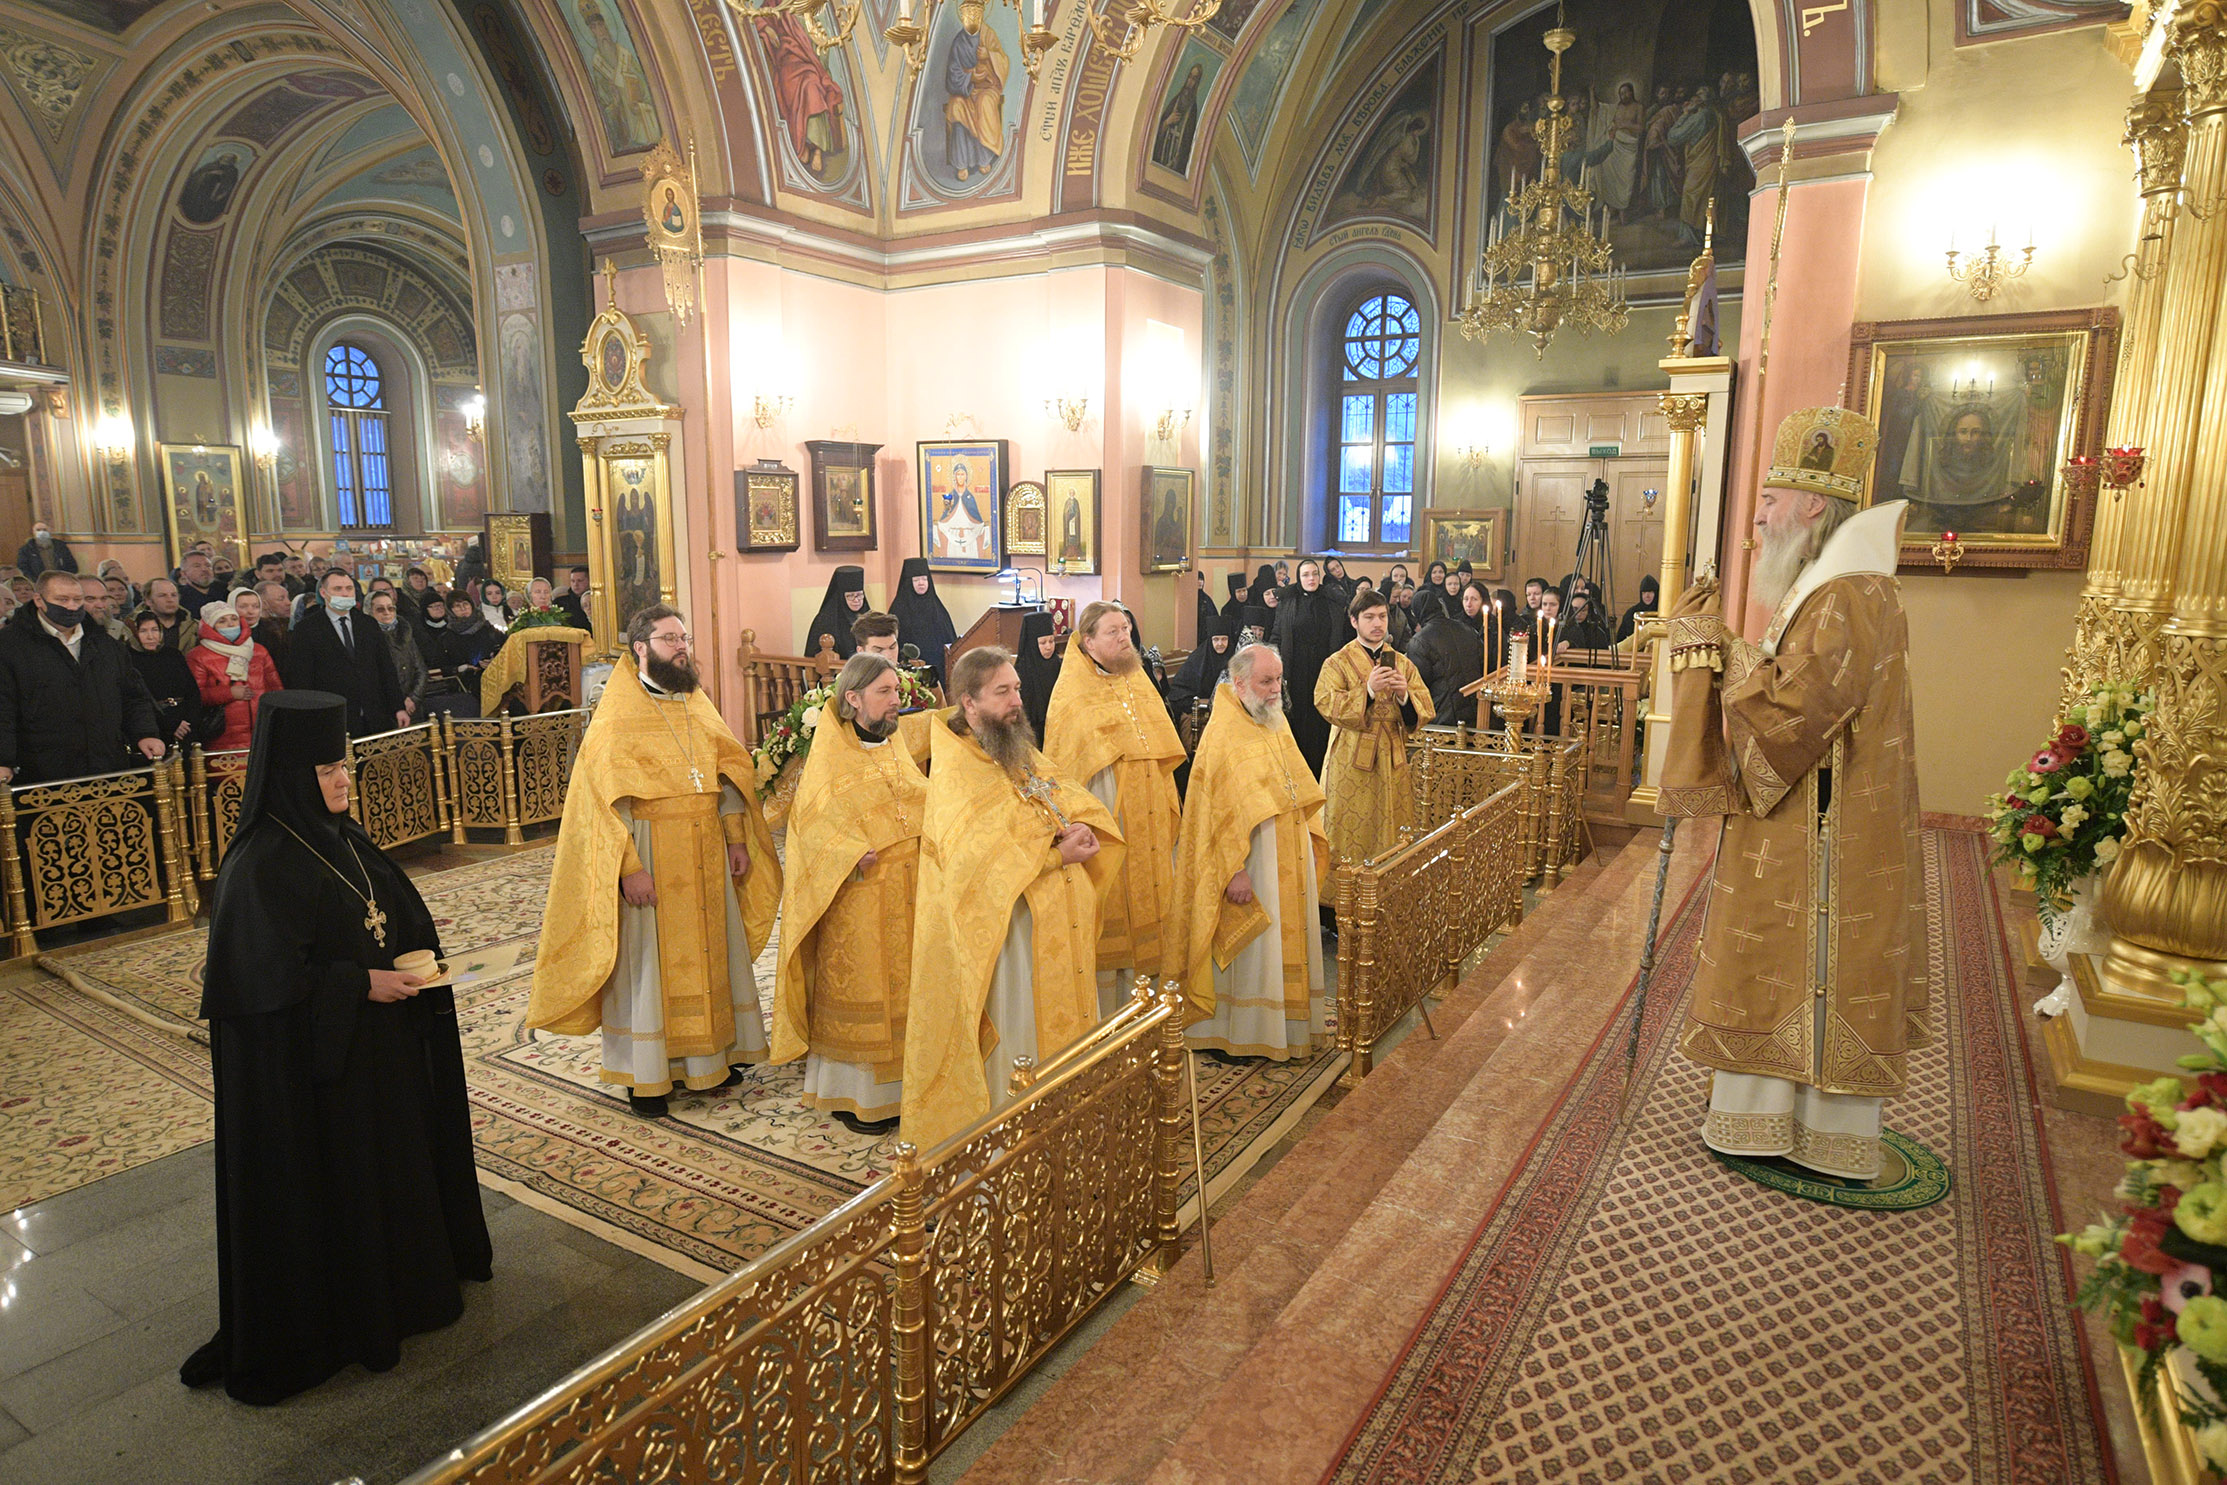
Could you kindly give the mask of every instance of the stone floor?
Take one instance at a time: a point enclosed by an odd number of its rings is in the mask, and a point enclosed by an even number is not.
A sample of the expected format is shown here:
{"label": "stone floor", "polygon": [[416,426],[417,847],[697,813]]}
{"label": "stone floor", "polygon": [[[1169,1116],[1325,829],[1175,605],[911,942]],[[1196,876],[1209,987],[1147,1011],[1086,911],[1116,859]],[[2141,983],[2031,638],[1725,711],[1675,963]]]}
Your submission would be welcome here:
{"label": "stone floor", "polygon": [[493,1192],[481,1193],[495,1247],[495,1278],[468,1288],[465,1315],[452,1327],[405,1341],[401,1365],[382,1376],[351,1368],[320,1388],[276,1408],[251,1408],[212,1390],[190,1391],[177,1382],[177,1366],[216,1326],[212,1146],[204,1145],[0,1216],[0,1485],[322,1485],[354,1474],[370,1485],[399,1480],[697,1290],[696,1281]]}

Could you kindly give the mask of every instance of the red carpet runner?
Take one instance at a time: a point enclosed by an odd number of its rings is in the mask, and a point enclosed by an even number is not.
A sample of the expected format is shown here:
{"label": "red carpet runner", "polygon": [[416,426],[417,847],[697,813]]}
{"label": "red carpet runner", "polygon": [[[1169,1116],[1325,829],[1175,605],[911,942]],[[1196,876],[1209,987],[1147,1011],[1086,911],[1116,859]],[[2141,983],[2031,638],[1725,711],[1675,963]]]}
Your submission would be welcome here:
{"label": "red carpet runner", "polygon": [[1911,1090],[1887,1106],[1888,1123],[1944,1156],[1957,1184],[1947,1201],[1915,1213],[1871,1213],[1792,1199],[1731,1174],[1699,1142],[1708,1075],[1676,1054],[1672,1041],[1692,974],[1706,882],[1670,924],[1643,1035],[1633,1116],[1618,1125],[1627,1020],[1620,1018],[1592,1050],[1324,1481],[1337,1485],[1640,1480],[2094,1482],[2112,1477],[2084,1341],[2069,1305],[2068,1263],[2050,1237],[2061,1228],[2035,1104],[2039,1093],[2016,1020],[2024,1006],[1980,835],[1929,830],[1925,837],[1936,1044],[1910,1058]]}

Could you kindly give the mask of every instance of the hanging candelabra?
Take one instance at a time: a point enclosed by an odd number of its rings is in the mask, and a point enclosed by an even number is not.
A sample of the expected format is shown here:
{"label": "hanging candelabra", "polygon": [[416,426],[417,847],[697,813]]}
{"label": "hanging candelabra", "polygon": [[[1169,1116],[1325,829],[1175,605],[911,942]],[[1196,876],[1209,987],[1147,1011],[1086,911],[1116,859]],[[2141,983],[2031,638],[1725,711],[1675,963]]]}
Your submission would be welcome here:
{"label": "hanging candelabra", "polygon": [[[927,65],[927,41],[936,0],[920,0],[921,14],[915,19],[914,0],[899,0],[899,19],[885,30],[885,39],[903,53],[908,71],[917,74]],[[1011,0],[1017,17],[1025,16],[1028,23],[1021,35],[1022,61],[1026,74],[1033,80],[1038,79],[1044,57],[1058,40],[1045,24],[1047,0],[1024,0]],[[971,10],[975,29],[980,27],[985,0],[960,0],[960,12],[963,27]],[[828,3],[828,0],[785,0],[785,3]],[[1213,0],[1204,10],[1210,16],[1220,0]],[[1098,25],[1095,15],[1091,16],[1093,26]]]}
{"label": "hanging candelabra", "polygon": [[1569,324],[1582,332],[1622,330],[1628,319],[1624,271],[1616,266],[1606,235],[1605,209],[1595,209],[1588,166],[1574,183],[1564,179],[1561,167],[1564,142],[1574,123],[1560,92],[1561,57],[1577,39],[1558,13],[1557,24],[1543,38],[1551,55],[1549,96],[1533,130],[1541,152],[1541,169],[1536,180],[1512,179],[1506,200],[1490,220],[1486,242],[1459,321],[1462,335],[1480,341],[1495,331],[1530,336],[1540,357],[1558,328]]}

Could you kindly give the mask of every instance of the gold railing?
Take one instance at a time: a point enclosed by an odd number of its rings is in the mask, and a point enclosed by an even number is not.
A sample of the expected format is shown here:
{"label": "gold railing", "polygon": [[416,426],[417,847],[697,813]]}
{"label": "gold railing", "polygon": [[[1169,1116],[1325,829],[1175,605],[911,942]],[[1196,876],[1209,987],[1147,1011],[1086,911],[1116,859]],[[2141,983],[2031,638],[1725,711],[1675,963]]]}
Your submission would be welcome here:
{"label": "gold railing", "polygon": [[1176,1256],[1185,1059],[1179,993],[1153,998],[1145,992],[1090,1037],[1040,1070],[1016,1069],[1013,1104],[924,1156],[901,1143],[893,1172],[805,1231],[687,1301],[408,1480],[405,1485],[567,1485],[646,1479],[734,1482],[924,1481],[928,1464],[1126,1279],[1149,1267],[1164,1273]]}
{"label": "gold railing", "polygon": [[443,734],[456,804],[451,825],[454,842],[463,844],[469,828],[503,829],[507,844],[523,843],[523,827],[561,817],[570,769],[590,714],[582,709],[525,716],[471,719],[443,718]]}
{"label": "gold railing", "polygon": [[1343,863],[1337,868],[1335,899],[1338,924],[1337,1032],[1339,1048],[1350,1054],[1347,1082],[1359,1081],[1371,1071],[1376,1043],[1428,997],[1450,987],[1467,958],[1502,928],[1522,921],[1525,850],[1518,830],[1528,789],[1524,780],[1513,778],[1500,789],[1384,855],[1363,864]]}
{"label": "gold railing", "polygon": [[1545,886],[1565,877],[1590,848],[1590,835],[1582,809],[1587,756],[1585,739],[1525,736],[1521,753],[1509,752],[1504,732],[1430,726],[1419,730],[1410,742],[1410,775],[1419,827],[1430,828],[1515,782],[1524,784],[1514,824],[1524,879],[1540,879]]}
{"label": "gold railing", "polygon": [[37,931],[162,906],[170,923],[188,923],[199,910],[182,804],[184,768],[174,755],[164,761],[128,771],[0,789],[0,880],[4,880],[6,923],[13,955],[37,954]]}

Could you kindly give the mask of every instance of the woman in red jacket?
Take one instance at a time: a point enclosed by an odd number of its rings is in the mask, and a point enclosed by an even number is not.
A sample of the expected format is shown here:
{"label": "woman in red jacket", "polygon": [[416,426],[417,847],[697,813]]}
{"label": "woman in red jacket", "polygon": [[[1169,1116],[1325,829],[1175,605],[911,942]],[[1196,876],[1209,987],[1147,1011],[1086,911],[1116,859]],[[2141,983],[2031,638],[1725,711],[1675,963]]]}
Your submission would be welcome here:
{"label": "woman in red jacket", "polygon": [[205,605],[201,613],[199,645],[185,654],[206,707],[225,709],[222,734],[209,746],[214,750],[247,748],[252,737],[259,696],[282,688],[277,669],[267,650],[246,634],[235,609],[226,602]]}

